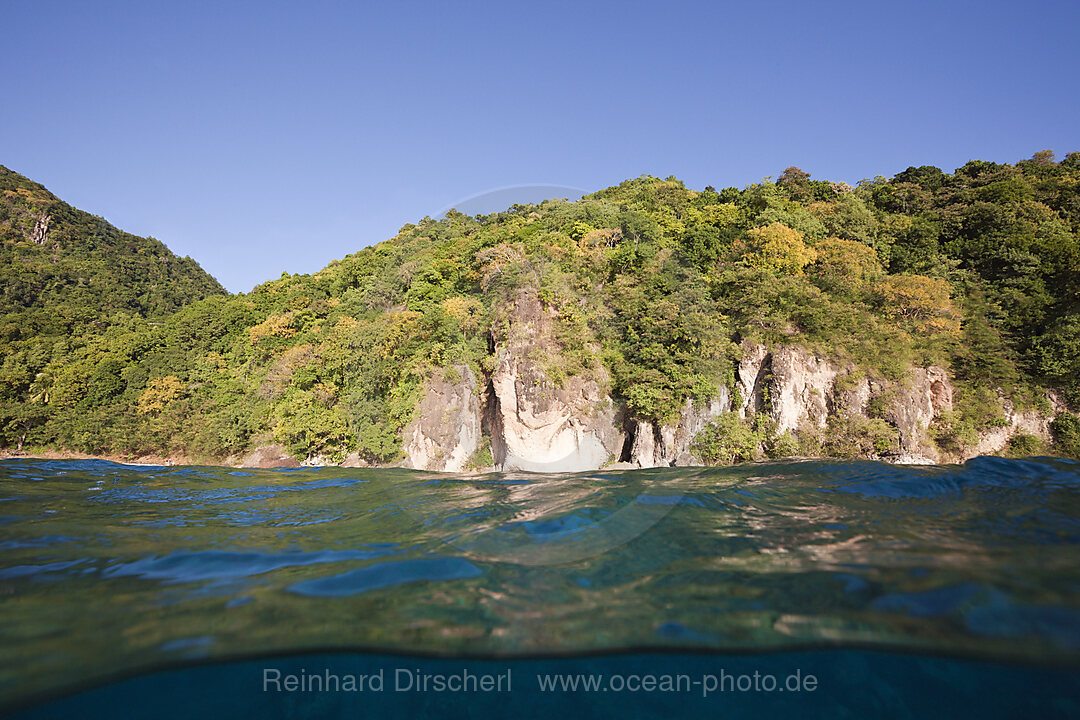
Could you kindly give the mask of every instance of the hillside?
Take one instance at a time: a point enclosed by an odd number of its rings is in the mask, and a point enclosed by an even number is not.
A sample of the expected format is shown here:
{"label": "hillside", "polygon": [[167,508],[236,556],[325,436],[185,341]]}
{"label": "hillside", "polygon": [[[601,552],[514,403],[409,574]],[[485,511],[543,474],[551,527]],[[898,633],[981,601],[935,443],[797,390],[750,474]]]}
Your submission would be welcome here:
{"label": "hillside", "polygon": [[[156,239],[133,236],[114,227],[101,218],[71,207],[40,185],[0,165],[0,399],[0,423],[8,438],[20,438],[30,425],[38,425],[49,409],[43,395],[49,382],[43,371],[95,344],[112,326],[134,327],[145,320],[165,318],[187,303],[225,292],[219,283],[190,258],[178,258]],[[110,388],[103,386],[93,392],[110,392]]]}
{"label": "hillside", "polygon": [[[737,188],[692,190],[673,178],[640,177],[573,202],[549,201],[474,218],[457,213],[404,226],[395,237],[347,257],[312,275],[283,276],[242,295],[226,296],[188,260],[161,263],[133,244],[124,257],[147,258],[126,276],[82,277],[102,294],[69,293],[74,311],[105,317],[117,307],[128,314],[42,356],[29,384],[3,380],[9,409],[2,443],[134,456],[156,454],[235,463],[258,446],[279,445],[298,460],[405,465],[439,470],[475,467],[581,469],[623,460],[636,465],[718,463],[792,454],[950,461],[981,452],[1078,454],[1080,427],[1067,408],[1080,403],[1080,153],[1058,162],[1045,151],[1012,166],[974,160],[951,174],[926,166],[851,186],[814,179],[790,167],[775,181]],[[40,259],[32,207],[59,202],[31,184],[5,193],[23,213],[3,216],[5,231],[5,268],[22,294],[4,293],[15,315],[55,290],[8,260],[9,247]],[[149,287],[173,282],[176,295],[149,307]],[[32,342],[37,326],[3,336],[4,344]]]}

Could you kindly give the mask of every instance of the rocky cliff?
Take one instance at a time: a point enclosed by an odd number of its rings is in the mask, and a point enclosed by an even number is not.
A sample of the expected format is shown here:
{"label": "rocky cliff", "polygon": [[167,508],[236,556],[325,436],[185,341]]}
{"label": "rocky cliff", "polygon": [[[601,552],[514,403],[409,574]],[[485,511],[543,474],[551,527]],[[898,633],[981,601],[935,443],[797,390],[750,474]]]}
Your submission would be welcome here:
{"label": "rocky cliff", "polygon": [[624,408],[606,394],[607,378],[602,367],[555,382],[548,369],[553,361],[552,316],[532,293],[517,298],[506,333],[496,343],[497,364],[486,380],[478,380],[470,369],[462,367],[432,377],[414,420],[405,431],[406,467],[459,472],[484,441],[489,443],[495,469],[555,472],[588,471],[621,461],[622,468],[702,464],[690,450],[699,432],[729,411],[749,421],[761,413],[773,423],[774,433],[829,432],[830,421],[841,417],[883,421],[894,432],[895,442],[880,458],[901,463],[951,462],[1003,450],[1015,434],[1024,433],[1048,441],[1050,417],[1031,410],[1018,410],[1007,400],[1002,400],[1006,424],[981,433],[977,445],[956,456],[944,453],[929,439],[928,430],[935,418],[953,409],[953,388],[946,370],[938,366],[914,367],[898,382],[866,377],[850,364],[837,362],[796,346],[771,347],[744,342],[732,387],[722,386],[716,396],[704,402],[687,401],[673,420],[663,425],[626,419]]}
{"label": "rocky cliff", "polygon": [[473,371],[463,365],[435,374],[428,382],[414,418],[403,433],[404,467],[453,472],[465,470],[477,450],[489,449],[495,469],[553,472],[591,471],[618,460],[626,440],[622,413],[607,394],[608,378],[602,366],[555,381],[548,368],[559,361],[558,345],[554,338],[552,313],[544,308],[534,291],[520,293],[510,310],[504,332],[495,337],[496,365],[481,387]]}
{"label": "rocky cliff", "polygon": [[706,403],[696,404],[689,400],[683,405],[675,422],[657,427],[652,423],[639,421],[634,424],[632,431],[632,442],[629,454],[624,460],[637,467],[657,467],[677,465],[696,465],[701,463],[690,454],[689,448],[695,437],[713,420],[730,410],[731,404],[727,388],[721,388],[719,394]]}
{"label": "rocky cliff", "polygon": [[406,455],[404,466],[409,468],[450,472],[459,472],[465,470],[469,461],[480,446],[481,438],[481,414],[476,375],[467,366],[456,366],[438,372],[430,378],[413,420],[403,431],[403,449]]}
{"label": "rocky cliff", "polygon": [[595,469],[619,458],[625,441],[622,417],[606,391],[609,382],[606,371],[599,365],[586,372],[555,380],[550,370],[560,362],[559,347],[554,337],[553,312],[544,308],[534,292],[526,291],[518,295],[511,310],[507,330],[496,337],[496,366],[492,374],[487,424],[489,429],[495,466],[500,469],[554,472],[571,472]]}
{"label": "rocky cliff", "polygon": [[[659,428],[641,421],[634,426],[632,449],[627,460],[638,467],[701,464],[689,451],[694,438],[710,422],[727,412],[734,412],[746,420],[762,412],[773,421],[776,434],[812,429],[825,430],[830,417],[840,414],[868,417],[872,399],[879,398],[878,412],[897,431],[898,443],[890,458],[906,462],[930,462],[942,459],[927,441],[925,431],[937,413],[951,409],[952,390],[945,371],[938,367],[912,369],[905,383],[894,385],[856,375],[851,368],[817,356],[800,347],[782,346],[771,350],[763,344],[743,343],[741,361],[737,367],[734,398],[725,387],[708,402],[695,404],[688,401],[674,422]],[[1011,435],[1003,435],[989,452],[1003,448]],[[1041,435],[1046,436],[1047,421],[1042,424]]]}

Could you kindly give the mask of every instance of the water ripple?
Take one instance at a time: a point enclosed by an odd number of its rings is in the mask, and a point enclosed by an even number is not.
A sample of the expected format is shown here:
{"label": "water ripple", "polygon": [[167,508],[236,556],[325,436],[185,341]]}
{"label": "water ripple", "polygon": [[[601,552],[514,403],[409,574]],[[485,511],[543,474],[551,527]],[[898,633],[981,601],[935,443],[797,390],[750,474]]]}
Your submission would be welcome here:
{"label": "water ripple", "polygon": [[7,622],[0,625],[0,700],[89,678],[104,671],[97,658],[110,657],[110,672],[184,658],[215,658],[316,647],[511,655],[643,647],[756,650],[844,644],[1043,662],[1080,664],[1080,464],[1062,460],[979,458],[960,466],[902,467],[870,462],[775,462],[715,469],[678,468],[554,475],[519,473],[456,476],[397,469],[292,468],[279,470],[130,466],[98,461],[0,460],[0,604]]}

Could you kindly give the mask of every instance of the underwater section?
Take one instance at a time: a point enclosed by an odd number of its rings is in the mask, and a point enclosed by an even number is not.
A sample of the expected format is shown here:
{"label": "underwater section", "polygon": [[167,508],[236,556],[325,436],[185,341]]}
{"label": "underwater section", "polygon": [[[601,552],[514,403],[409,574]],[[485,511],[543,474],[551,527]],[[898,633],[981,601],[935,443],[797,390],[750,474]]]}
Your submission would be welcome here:
{"label": "underwater section", "polygon": [[19,720],[47,720],[76,717],[88,720],[112,720],[122,708],[122,716],[177,720],[321,718],[440,718],[505,717],[547,720],[553,717],[634,718],[644,717],[813,718],[1067,718],[1080,714],[1080,672],[870,651],[836,650],[733,655],[682,653],[629,654],[571,658],[463,660],[368,654],[312,654],[217,664],[197,664],[178,670],[148,674],[40,705],[14,715]]}

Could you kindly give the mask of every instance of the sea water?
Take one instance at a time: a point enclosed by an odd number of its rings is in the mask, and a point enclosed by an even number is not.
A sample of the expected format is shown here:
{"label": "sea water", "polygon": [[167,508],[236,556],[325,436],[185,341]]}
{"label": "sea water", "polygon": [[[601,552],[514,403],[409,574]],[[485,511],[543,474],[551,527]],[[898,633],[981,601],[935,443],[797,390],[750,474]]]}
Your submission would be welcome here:
{"label": "sea water", "polygon": [[1080,717],[1080,463],[1054,459],[1010,460],[986,457],[957,466],[905,467],[860,461],[784,461],[719,468],[677,468],[551,475],[520,473],[451,475],[392,469],[311,468],[274,470],[120,465],[102,461],[4,460],[0,470],[0,710],[22,717],[544,717],[772,717]]}

